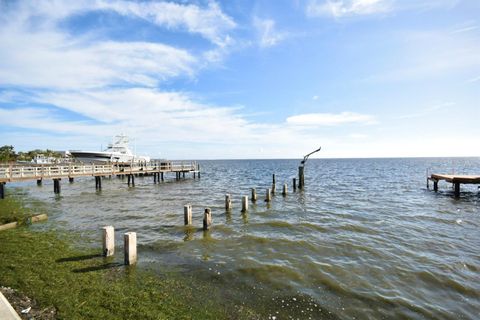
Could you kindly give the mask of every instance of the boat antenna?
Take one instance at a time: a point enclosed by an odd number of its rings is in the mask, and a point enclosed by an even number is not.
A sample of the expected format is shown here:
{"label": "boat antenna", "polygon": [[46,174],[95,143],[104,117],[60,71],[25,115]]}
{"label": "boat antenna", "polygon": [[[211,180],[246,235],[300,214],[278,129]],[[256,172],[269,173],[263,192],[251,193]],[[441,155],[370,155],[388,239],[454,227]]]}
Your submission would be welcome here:
{"label": "boat antenna", "polygon": [[306,163],[307,159],[308,161],[309,156],[315,153],[320,151],[321,150],[321,146],[316,150],[315,150],[304,156],[303,160],[301,162],[301,166],[304,167]]}

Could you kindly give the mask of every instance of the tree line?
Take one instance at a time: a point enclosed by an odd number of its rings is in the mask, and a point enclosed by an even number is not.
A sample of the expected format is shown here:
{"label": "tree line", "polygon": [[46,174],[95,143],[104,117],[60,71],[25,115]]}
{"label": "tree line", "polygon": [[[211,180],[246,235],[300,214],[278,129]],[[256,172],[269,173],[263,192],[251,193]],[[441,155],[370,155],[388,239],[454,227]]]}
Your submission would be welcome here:
{"label": "tree line", "polygon": [[29,161],[33,160],[36,155],[43,155],[47,157],[51,157],[58,158],[62,157],[61,153],[49,149],[43,150],[37,149],[25,152],[15,152],[14,147],[10,145],[5,145],[0,148],[0,162],[23,161]]}

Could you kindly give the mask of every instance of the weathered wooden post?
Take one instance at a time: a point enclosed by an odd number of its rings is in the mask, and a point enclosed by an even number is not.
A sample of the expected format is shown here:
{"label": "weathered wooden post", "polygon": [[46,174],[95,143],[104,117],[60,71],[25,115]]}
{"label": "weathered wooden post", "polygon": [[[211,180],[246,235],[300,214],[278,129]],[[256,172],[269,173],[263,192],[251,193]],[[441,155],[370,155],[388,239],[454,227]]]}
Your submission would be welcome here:
{"label": "weathered wooden post", "polygon": [[301,164],[298,169],[299,179],[298,189],[303,189],[304,185],[305,185],[304,174],[304,169],[307,159],[308,161],[309,156],[321,150],[321,147],[304,156],[303,161],[302,159]]}
{"label": "weathered wooden post", "polygon": [[298,187],[299,189],[303,189],[304,185],[304,168],[303,166],[299,166],[298,170],[299,178],[299,182]]}
{"label": "weathered wooden post", "polygon": [[128,232],[124,234],[124,261],[125,265],[132,265],[136,263],[137,261],[137,241],[136,232]]}
{"label": "weathered wooden post", "polygon": [[225,209],[228,210],[226,211],[231,210],[232,205],[231,201],[231,197],[230,194],[226,194],[225,197]]}
{"label": "weathered wooden post", "polygon": [[256,189],[254,188],[251,189],[251,194],[252,202],[256,202],[257,198]]}
{"label": "weathered wooden post", "polygon": [[133,175],[131,175],[131,181],[132,187],[135,187],[135,176]]}
{"label": "weathered wooden post", "polygon": [[282,195],[285,196],[287,195],[287,190],[288,192],[287,188],[287,184],[285,183],[283,186],[283,188]]}
{"label": "weathered wooden post", "polygon": [[41,186],[42,184],[42,179],[37,179],[37,186]]}
{"label": "weathered wooden post", "polygon": [[266,202],[270,202],[271,200],[271,189],[267,189],[266,192],[266,198],[265,200]]}
{"label": "weathered wooden post", "polygon": [[161,172],[161,180],[163,183],[164,179],[164,174],[165,173]]}
{"label": "weathered wooden post", "polygon": [[293,178],[293,191],[295,192],[297,188],[296,179],[297,178]]}
{"label": "weathered wooden post", "polygon": [[197,164],[198,177],[200,180],[201,175],[200,174],[200,164]]}
{"label": "weathered wooden post", "polygon": [[243,196],[242,199],[242,212],[247,212],[248,210],[248,196]]}
{"label": "weathered wooden post", "polygon": [[5,182],[0,182],[0,199],[4,199],[5,198],[4,189]]}
{"label": "weathered wooden post", "polygon": [[96,190],[101,190],[102,186],[101,185],[101,177],[99,176],[95,176],[96,188]]}
{"label": "weathered wooden post", "polygon": [[210,226],[211,228],[212,220],[211,212],[210,208],[205,208],[204,216],[203,221],[203,230],[209,230]]}
{"label": "weathered wooden post", "polygon": [[187,225],[191,225],[192,223],[192,205],[185,205],[184,208],[184,224]]}
{"label": "weathered wooden post", "polygon": [[153,173],[153,179],[154,177],[153,183],[156,184],[157,182],[157,173]]}
{"label": "weathered wooden post", "polygon": [[74,182],[74,178],[73,177],[69,177],[69,183],[73,183]]}
{"label": "weathered wooden post", "polygon": [[114,255],[114,227],[112,226],[106,226],[102,228],[103,232],[103,255],[107,257],[110,256]]}
{"label": "weathered wooden post", "polygon": [[434,187],[434,191],[437,192],[438,190],[438,180],[434,180],[433,187]]}
{"label": "weathered wooden post", "polygon": [[60,194],[61,190],[60,181],[62,179],[53,179],[54,185],[54,193],[59,194]]}

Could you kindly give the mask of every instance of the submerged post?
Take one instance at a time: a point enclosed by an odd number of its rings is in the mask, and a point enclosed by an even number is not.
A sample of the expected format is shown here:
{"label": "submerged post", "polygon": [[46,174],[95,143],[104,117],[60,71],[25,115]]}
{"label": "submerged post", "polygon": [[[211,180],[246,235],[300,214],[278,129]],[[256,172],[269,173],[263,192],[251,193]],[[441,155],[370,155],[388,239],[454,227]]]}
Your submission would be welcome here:
{"label": "submerged post", "polygon": [[187,225],[191,225],[192,223],[192,206],[190,205],[185,205],[184,208],[184,224]]}
{"label": "submerged post", "polygon": [[226,194],[225,197],[225,209],[227,210],[231,210],[232,205],[231,201],[231,197],[230,194]]}
{"label": "submerged post", "polygon": [[73,183],[74,182],[74,178],[73,177],[69,177],[69,183]]}
{"label": "submerged post", "polygon": [[248,196],[243,196],[242,199],[242,212],[244,212],[248,211]]}
{"label": "submerged post", "polygon": [[212,222],[212,219],[211,212],[210,208],[205,208],[204,216],[203,221],[203,230],[209,230],[211,226]]}
{"label": "submerged post", "polygon": [[42,179],[37,179],[37,186],[41,186],[42,184]]}
{"label": "submerged post", "polygon": [[296,182],[296,178],[293,178],[293,191],[295,192],[297,188]]}
{"label": "submerged post", "polygon": [[252,202],[256,202],[257,198],[256,189],[254,188],[251,189],[251,194]]}
{"label": "submerged post", "polygon": [[136,232],[128,232],[124,234],[124,261],[125,265],[131,265],[136,263],[137,261],[137,245]]}
{"label": "submerged post", "polygon": [[5,182],[0,182],[0,199],[4,199],[5,197],[4,192],[4,188]]}
{"label": "submerged post", "polygon": [[106,226],[102,228],[103,232],[103,255],[107,257],[110,256],[114,255],[114,227],[112,226]]}
{"label": "submerged post", "polygon": [[285,183],[283,186],[283,188],[282,195],[285,196],[287,195],[287,190],[288,192],[287,188],[287,184]]}
{"label": "submerged post", "polygon": [[265,200],[266,202],[270,202],[271,200],[271,189],[267,189],[266,192],[266,198]]}

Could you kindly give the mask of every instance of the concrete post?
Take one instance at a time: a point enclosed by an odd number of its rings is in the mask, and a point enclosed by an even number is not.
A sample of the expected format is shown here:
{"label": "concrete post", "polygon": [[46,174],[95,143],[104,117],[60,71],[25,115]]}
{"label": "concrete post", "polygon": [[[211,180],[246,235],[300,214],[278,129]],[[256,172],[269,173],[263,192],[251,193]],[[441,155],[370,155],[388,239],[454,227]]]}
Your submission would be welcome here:
{"label": "concrete post", "polygon": [[136,263],[137,261],[137,241],[136,232],[128,232],[124,234],[124,261],[125,265],[132,265]]}
{"label": "concrete post", "polygon": [[110,256],[114,255],[114,227],[112,226],[106,226],[102,228],[103,234],[103,255],[107,257]]}

